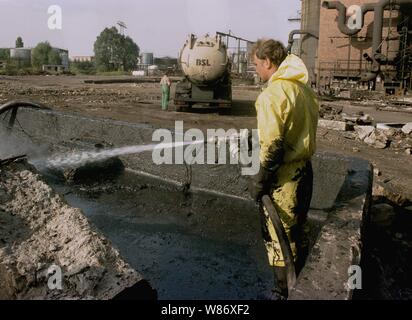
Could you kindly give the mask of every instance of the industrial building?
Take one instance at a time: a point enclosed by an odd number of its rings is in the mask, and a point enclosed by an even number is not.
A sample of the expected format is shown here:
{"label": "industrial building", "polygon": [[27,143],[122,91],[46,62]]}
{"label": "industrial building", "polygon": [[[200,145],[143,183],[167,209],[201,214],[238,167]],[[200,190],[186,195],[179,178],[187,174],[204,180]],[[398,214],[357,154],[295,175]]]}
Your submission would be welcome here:
{"label": "industrial building", "polygon": [[32,49],[30,48],[11,48],[10,51],[10,58],[14,59],[29,60],[31,59],[31,53]]}
{"label": "industrial building", "polygon": [[68,71],[69,69],[69,51],[64,49],[58,48],[54,48],[53,46],[53,50],[58,52],[59,55],[61,59],[61,63],[60,68],[61,69],[65,71]]}
{"label": "industrial building", "polygon": [[93,57],[95,56],[73,56],[69,59],[73,62],[93,62],[95,58]]}
{"label": "industrial building", "polygon": [[[319,89],[347,86],[361,88],[366,85],[368,89],[384,90],[393,93],[401,93],[412,88],[411,76],[412,64],[412,0],[348,0],[334,1],[312,0],[302,0],[301,28],[291,33],[291,44],[294,44],[295,50],[305,62],[308,68],[313,86]],[[301,34],[300,39],[293,39],[294,34]]]}
{"label": "industrial building", "polygon": [[[33,48],[6,48],[4,49],[9,50],[10,54],[10,59],[18,62],[20,67],[27,67],[31,66],[31,60]],[[60,57],[61,61],[61,65],[59,65],[57,69],[64,71],[69,71],[69,51],[65,49],[57,48],[53,47],[52,49],[58,53]],[[51,69],[56,70],[55,66],[50,66],[46,65],[41,69],[46,70]],[[5,65],[7,63],[4,61],[2,61],[1,65]]]}

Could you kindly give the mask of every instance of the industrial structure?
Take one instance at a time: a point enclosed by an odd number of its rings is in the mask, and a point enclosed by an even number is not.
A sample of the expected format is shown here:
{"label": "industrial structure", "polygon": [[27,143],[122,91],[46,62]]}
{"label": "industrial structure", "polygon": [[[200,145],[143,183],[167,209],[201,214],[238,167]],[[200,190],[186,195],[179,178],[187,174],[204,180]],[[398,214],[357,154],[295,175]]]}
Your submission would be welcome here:
{"label": "industrial structure", "polygon": [[255,71],[253,70],[249,70],[249,68],[252,64],[250,60],[250,54],[251,48],[254,42],[245,39],[234,35],[229,30],[229,33],[220,32],[216,32],[217,35],[221,37],[226,44],[229,54],[232,66],[231,73],[243,76],[248,76],[248,71]]}
{"label": "industrial structure", "polygon": [[[312,0],[302,0],[302,7],[301,28],[291,33],[290,45],[298,41],[298,53],[306,63],[309,71],[312,85],[320,90],[325,88],[338,87],[347,87],[368,88],[372,90],[384,90],[388,93],[402,93],[412,89],[411,73],[412,69],[412,0],[348,0],[334,1]],[[295,33],[301,33],[301,38],[297,40],[293,39]]]}
{"label": "industrial structure", "polygon": [[65,49],[57,48],[53,47],[53,50],[57,52],[59,55],[61,59],[61,64],[57,67],[64,71],[69,71],[69,51]]}
{"label": "industrial structure", "polygon": [[[31,67],[31,61],[33,48],[5,48],[5,50],[8,50],[10,54],[10,60],[18,62],[19,67]],[[61,65],[46,65],[42,66],[42,70],[46,72],[53,71],[53,73],[60,72],[65,72],[69,71],[69,50],[53,47],[52,50],[56,52],[59,56],[61,60]],[[2,61],[1,65],[5,65],[7,63],[4,61]]]}
{"label": "industrial structure", "polygon": [[75,62],[92,62],[96,59],[95,58],[94,56],[72,56],[71,58],[70,56],[70,61]]}
{"label": "industrial structure", "polygon": [[149,67],[151,67],[154,63],[154,56],[152,52],[143,52],[142,54],[141,52],[139,59],[138,58],[138,63],[136,67],[136,72],[140,72],[138,73],[144,75],[148,75],[149,71]]}

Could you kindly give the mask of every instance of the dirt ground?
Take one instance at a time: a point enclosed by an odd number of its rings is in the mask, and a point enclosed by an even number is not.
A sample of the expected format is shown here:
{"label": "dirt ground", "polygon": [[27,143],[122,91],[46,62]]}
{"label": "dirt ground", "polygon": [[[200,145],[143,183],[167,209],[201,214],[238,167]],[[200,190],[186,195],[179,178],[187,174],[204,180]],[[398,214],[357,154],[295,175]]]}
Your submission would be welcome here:
{"label": "dirt ground", "polygon": [[[192,128],[198,128],[202,130],[223,128],[248,129],[256,128],[256,120],[254,106],[254,102],[259,93],[259,89],[252,86],[234,86],[233,91],[234,104],[230,115],[219,115],[217,109],[195,106],[192,112],[177,112],[172,102],[168,112],[161,111],[160,104],[161,93],[158,85],[153,83],[89,84],[85,84],[83,80],[97,80],[103,77],[69,76],[26,76],[24,77],[0,77],[0,103],[15,99],[26,99],[40,102],[54,109],[66,112],[74,112],[86,115],[130,122],[146,123],[156,127],[173,128],[175,120],[183,120],[185,129]],[[379,176],[375,176],[375,180],[389,184],[410,199],[412,199],[412,172],[411,168],[412,156],[407,154],[403,150],[385,149],[376,149],[361,142],[346,137],[340,132],[319,128],[318,133],[318,151],[325,151],[364,158],[372,163],[380,172]],[[364,106],[357,106],[349,101],[339,102],[343,107],[343,111],[347,113],[354,113],[360,111],[371,115],[378,122],[412,122],[412,113],[400,112],[378,111],[374,105]],[[173,84],[171,96],[173,97],[174,89]]]}

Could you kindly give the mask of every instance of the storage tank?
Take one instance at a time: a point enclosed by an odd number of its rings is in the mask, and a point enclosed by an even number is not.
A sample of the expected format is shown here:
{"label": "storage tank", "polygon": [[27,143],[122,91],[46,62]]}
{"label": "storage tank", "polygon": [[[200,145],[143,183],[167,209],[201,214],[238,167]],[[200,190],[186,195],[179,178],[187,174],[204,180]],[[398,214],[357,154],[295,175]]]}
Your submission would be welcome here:
{"label": "storage tank", "polygon": [[180,62],[183,72],[193,83],[200,84],[213,83],[220,79],[225,74],[229,62],[226,45],[217,37],[210,37],[207,35],[198,39],[193,35],[191,35],[184,45],[180,55]]}
{"label": "storage tank", "polygon": [[148,66],[148,75],[151,76],[156,75],[158,73],[159,67],[156,65],[152,65]]}
{"label": "storage tank", "polygon": [[148,65],[153,65],[154,62],[154,58],[153,53],[142,53],[141,58],[141,64]]}
{"label": "storage tank", "polygon": [[232,102],[232,97],[230,71],[230,60],[227,52],[227,48],[220,36],[211,37],[208,35],[198,38],[191,33],[184,44],[179,57],[179,64],[185,76],[185,78],[177,84],[175,92],[175,105],[183,106],[177,109],[181,111],[184,106],[189,108],[194,104],[199,103],[222,107],[230,107]]}
{"label": "storage tank", "polygon": [[28,61],[27,62],[31,61],[31,49],[23,48],[11,48],[10,51],[10,58],[13,59],[24,61]]}

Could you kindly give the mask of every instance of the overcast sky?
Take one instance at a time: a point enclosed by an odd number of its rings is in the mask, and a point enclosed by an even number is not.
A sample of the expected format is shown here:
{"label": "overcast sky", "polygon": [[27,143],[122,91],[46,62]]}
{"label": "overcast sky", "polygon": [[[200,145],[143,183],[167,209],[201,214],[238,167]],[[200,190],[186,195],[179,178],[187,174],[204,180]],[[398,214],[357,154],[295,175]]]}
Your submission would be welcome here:
{"label": "overcast sky", "polygon": [[[48,40],[53,46],[69,49],[70,56],[79,55],[93,55],[93,44],[97,36],[104,28],[115,25],[119,20],[125,22],[127,26],[126,35],[130,36],[139,46],[142,52],[154,52],[155,56],[176,56],[189,33],[201,35],[208,33],[213,34],[217,31],[226,32],[231,30],[234,35],[253,41],[261,37],[270,37],[278,39],[286,44],[289,32],[293,29],[299,28],[299,24],[290,22],[288,18],[297,16],[297,12],[300,8],[300,0],[140,0],[4,0],[0,0],[0,47],[13,47],[17,36],[21,36],[26,47],[34,47],[38,42]],[[48,25],[49,14],[47,9],[52,5],[59,5],[62,10],[62,30],[49,30]]]}

